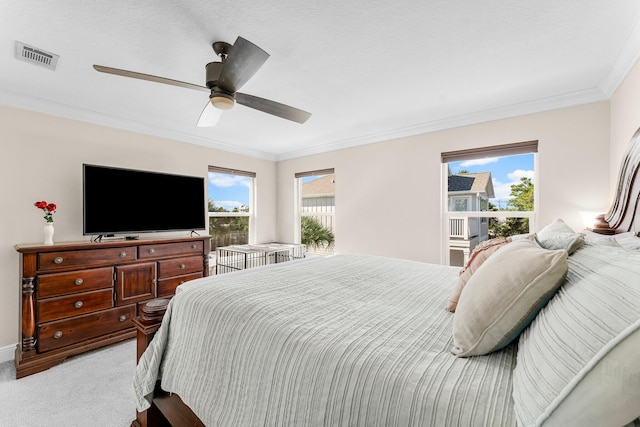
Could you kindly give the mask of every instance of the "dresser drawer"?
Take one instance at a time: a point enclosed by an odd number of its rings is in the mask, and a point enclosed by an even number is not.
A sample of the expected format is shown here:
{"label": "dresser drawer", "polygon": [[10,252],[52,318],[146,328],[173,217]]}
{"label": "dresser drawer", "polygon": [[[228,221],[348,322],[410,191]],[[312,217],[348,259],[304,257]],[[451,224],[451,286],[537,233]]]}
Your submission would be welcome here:
{"label": "dresser drawer", "polygon": [[171,296],[175,294],[175,289],[181,284],[191,280],[203,277],[203,273],[199,272],[182,276],[159,280],[158,283],[158,287],[157,291],[158,297],[162,297]]}
{"label": "dresser drawer", "polygon": [[147,245],[141,245],[139,248],[139,258],[143,259],[150,258],[154,258],[179,255],[193,255],[198,254],[202,255],[204,246],[202,241],[197,241],[195,242],[187,242]]}
{"label": "dresser drawer", "polygon": [[110,267],[82,270],[66,273],[60,273],[44,274],[37,277],[37,290],[38,298],[43,298],[106,288],[113,288],[114,269]]}
{"label": "dresser drawer", "polygon": [[61,297],[43,299],[36,302],[38,324],[59,319],[88,313],[113,307],[113,289],[106,289],[104,290],[92,291]]}
{"label": "dresser drawer", "polygon": [[43,352],[78,343],[127,328],[133,327],[131,320],[135,315],[135,305],[116,308],[76,317],[72,319],[62,320],[37,326],[37,342],[38,352]]}
{"label": "dresser drawer", "polygon": [[189,257],[159,261],[158,264],[158,278],[160,279],[192,273],[198,272],[202,272],[204,263],[202,256],[195,256],[193,257]]}
{"label": "dresser drawer", "polygon": [[137,259],[137,249],[134,245],[130,247],[124,247],[84,250],[70,251],[46,252],[38,254],[38,270],[43,271],[52,271],[77,267],[86,267],[106,265],[110,265],[125,261],[132,261]]}

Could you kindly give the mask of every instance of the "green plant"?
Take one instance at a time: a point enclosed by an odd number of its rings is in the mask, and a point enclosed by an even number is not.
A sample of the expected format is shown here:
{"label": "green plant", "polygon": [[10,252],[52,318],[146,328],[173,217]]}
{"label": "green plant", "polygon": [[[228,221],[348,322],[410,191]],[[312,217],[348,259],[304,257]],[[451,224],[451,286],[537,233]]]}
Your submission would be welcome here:
{"label": "green plant", "polygon": [[334,233],[329,229],[325,227],[315,218],[307,216],[303,216],[301,219],[301,229],[302,233],[301,242],[311,248],[321,247],[328,248],[334,247],[335,239]]}

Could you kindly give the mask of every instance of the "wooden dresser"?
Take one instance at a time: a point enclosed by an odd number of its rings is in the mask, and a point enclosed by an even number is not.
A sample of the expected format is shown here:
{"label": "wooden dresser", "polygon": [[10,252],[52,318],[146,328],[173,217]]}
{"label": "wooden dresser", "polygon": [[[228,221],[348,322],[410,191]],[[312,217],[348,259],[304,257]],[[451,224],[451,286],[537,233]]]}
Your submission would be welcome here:
{"label": "wooden dresser", "polygon": [[135,328],[131,320],[137,316],[140,304],[158,297],[172,297],[177,286],[183,282],[208,275],[209,267],[210,236],[139,240],[111,240],[98,243],[87,242],[57,243],[51,246],[39,245],[16,245],[15,249],[20,253],[21,307],[21,339],[16,350],[16,377],[20,378],[49,368],[64,361],[67,357],[130,338],[136,337]]}

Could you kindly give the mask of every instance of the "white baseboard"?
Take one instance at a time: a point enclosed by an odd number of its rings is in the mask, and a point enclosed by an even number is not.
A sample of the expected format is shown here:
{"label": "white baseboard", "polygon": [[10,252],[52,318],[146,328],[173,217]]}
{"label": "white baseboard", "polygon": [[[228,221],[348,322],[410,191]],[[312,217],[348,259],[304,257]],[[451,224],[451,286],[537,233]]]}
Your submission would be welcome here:
{"label": "white baseboard", "polygon": [[16,347],[17,344],[13,344],[8,346],[0,347],[0,363],[6,362],[9,361],[14,360]]}

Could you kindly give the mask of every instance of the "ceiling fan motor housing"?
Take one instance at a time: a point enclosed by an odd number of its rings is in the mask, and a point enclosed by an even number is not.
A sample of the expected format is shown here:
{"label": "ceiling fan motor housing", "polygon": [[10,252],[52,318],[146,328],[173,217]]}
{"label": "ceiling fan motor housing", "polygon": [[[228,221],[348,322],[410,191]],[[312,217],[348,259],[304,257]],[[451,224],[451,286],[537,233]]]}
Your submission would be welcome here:
{"label": "ceiling fan motor housing", "polygon": [[225,110],[231,109],[235,104],[235,98],[233,94],[223,89],[218,86],[218,81],[223,64],[223,62],[212,62],[207,64],[205,68],[206,72],[206,86],[211,89],[210,100],[211,104],[218,109]]}
{"label": "ceiling fan motor housing", "polygon": [[217,83],[223,64],[222,62],[211,62],[206,64],[205,68],[206,76],[206,86],[210,89],[217,85]]}

